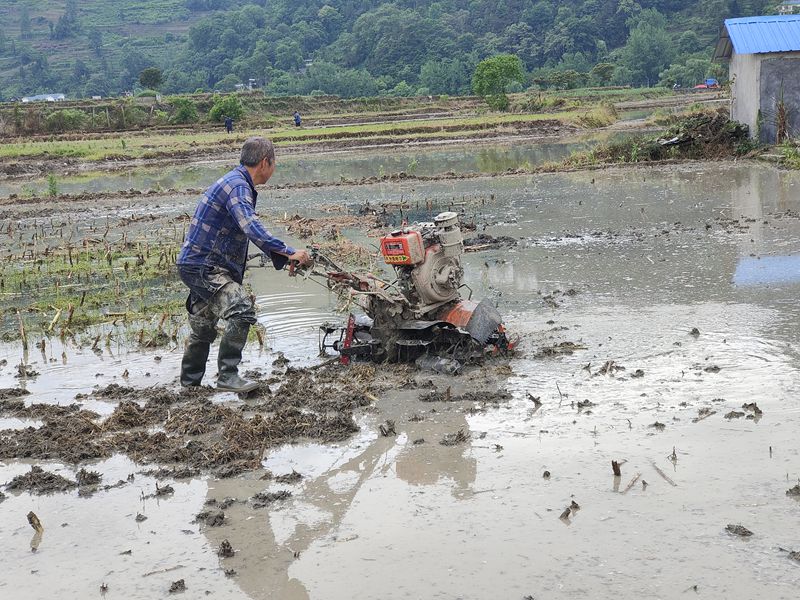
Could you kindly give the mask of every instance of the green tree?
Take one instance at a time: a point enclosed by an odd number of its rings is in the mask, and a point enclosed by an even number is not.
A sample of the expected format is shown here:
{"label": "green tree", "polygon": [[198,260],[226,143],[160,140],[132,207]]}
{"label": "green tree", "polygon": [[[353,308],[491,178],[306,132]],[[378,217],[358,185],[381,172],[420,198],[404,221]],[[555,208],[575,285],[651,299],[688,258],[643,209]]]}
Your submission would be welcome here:
{"label": "green tree", "polygon": [[89,68],[87,66],[81,59],[76,59],[73,68],[73,79],[75,83],[83,84],[88,78],[90,74]]}
{"label": "green tree", "polygon": [[209,112],[209,116],[212,121],[222,121],[226,116],[238,121],[243,113],[243,107],[240,100],[234,95],[229,95],[217,99]]}
{"label": "green tree", "polygon": [[163,74],[160,68],[154,67],[148,67],[140,72],[139,77],[139,81],[142,86],[147,89],[159,89],[163,82]]}
{"label": "green tree", "polygon": [[470,93],[470,69],[464,61],[457,59],[450,60],[429,60],[422,65],[419,76],[419,83],[433,94],[439,95],[443,94],[458,95]]}
{"label": "green tree", "polygon": [[331,39],[338,34],[341,30],[344,20],[340,12],[335,8],[327,4],[326,4],[321,7],[317,13],[317,16]]}
{"label": "green tree", "polygon": [[620,62],[632,75],[634,84],[650,86],[656,83],[660,72],[670,64],[674,55],[674,45],[670,36],[663,25],[663,17],[655,11],[647,10],[642,12],[640,16],[645,17],[632,29],[625,45],[620,52]]}
{"label": "green tree", "polygon": [[400,97],[410,97],[415,95],[415,89],[404,80],[400,82],[390,90],[389,90],[387,95],[391,96]]}
{"label": "green tree", "polygon": [[87,97],[98,96],[104,97],[109,95],[111,89],[107,78],[104,74],[96,73],[90,76],[84,87],[84,92]]}
{"label": "green tree", "polygon": [[24,2],[20,8],[20,19],[19,23],[20,31],[20,38],[24,40],[30,39],[32,36],[32,28],[29,5]]}
{"label": "green tree", "polygon": [[590,71],[590,75],[603,85],[607,85],[613,74],[615,67],[613,63],[602,62],[595,65]]}
{"label": "green tree", "polygon": [[673,64],[659,74],[659,85],[670,87],[676,83],[683,87],[692,87],[702,82],[709,77],[721,79],[724,74],[725,69],[717,63],[712,63],[708,56],[689,57],[685,62]]}
{"label": "green tree", "polygon": [[303,64],[302,50],[296,41],[290,40],[278,44],[275,49],[275,66],[280,69],[287,71],[299,69]]}
{"label": "green tree", "polygon": [[228,74],[220,80],[213,86],[216,91],[231,92],[236,90],[236,86],[241,83],[240,78],[233,74]]}
{"label": "green tree", "polygon": [[103,35],[101,31],[97,28],[93,28],[88,31],[87,36],[88,41],[90,47],[97,56],[101,55],[103,51]]}
{"label": "green tree", "polygon": [[478,95],[484,97],[489,105],[500,110],[505,110],[508,106],[509,102],[505,92],[507,86],[513,82],[524,83],[525,75],[521,61],[517,56],[508,54],[500,54],[479,62],[472,77],[473,91]]}
{"label": "green tree", "polygon": [[75,36],[80,30],[80,23],[78,17],[78,13],[77,0],[67,0],[65,11],[59,18],[55,26],[51,30],[51,36],[53,39],[60,40]]}

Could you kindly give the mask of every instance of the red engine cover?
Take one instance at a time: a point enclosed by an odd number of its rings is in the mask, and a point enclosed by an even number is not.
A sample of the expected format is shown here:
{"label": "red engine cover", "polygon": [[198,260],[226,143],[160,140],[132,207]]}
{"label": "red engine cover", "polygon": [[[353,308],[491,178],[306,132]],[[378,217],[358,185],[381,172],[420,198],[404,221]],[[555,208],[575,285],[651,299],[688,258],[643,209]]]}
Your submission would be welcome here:
{"label": "red engine cover", "polygon": [[422,263],[425,257],[424,245],[421,234],[416,231],[410,231],[406,232],[394,232],[380,239],[381,249],[381,253],[386,263],[390,265],[414,265]]}

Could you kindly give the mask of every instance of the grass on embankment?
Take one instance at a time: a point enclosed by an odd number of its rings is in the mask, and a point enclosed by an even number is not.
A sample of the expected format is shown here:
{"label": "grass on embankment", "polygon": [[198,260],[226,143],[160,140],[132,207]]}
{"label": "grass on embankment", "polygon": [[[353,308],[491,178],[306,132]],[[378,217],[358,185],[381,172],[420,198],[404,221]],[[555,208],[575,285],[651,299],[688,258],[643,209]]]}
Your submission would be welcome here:
{"label": "grass on embankment", "polygon": [[[468,137],[474,131],[488,131],[494,128],[520,128],[533,127],[541,121],[556,119],[566,125],[597,126],[597,120],[585,121],[587,115],[598,114],[601,109],[575,110],[557,113],[519,114],[492,114],[477,116],[383,123],[360,124],[298,129],[291,127],[242,131],[232,135],[221,132],[180,132],[147,136],[133,136],[129,138],[19,142],[0,145],[0,159],[18,159],[40,157],[63,157],[90,161],[147,158],[195,153],[204,154],[237,151],[243,141],[250,135],[266,135],[279,146],[304,145],[349,139],[396,138],[398,142],[408,139],[421,139],[441,137]],[[606,115],[601,121],[604,126],[613,122],[613,116]]]}

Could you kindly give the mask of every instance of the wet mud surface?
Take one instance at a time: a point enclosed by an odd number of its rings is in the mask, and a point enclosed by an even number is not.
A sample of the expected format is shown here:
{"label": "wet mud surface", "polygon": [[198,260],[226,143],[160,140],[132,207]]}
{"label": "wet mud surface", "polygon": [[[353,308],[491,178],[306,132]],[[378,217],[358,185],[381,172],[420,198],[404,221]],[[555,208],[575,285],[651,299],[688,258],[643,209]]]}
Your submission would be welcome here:
{"label": "wet mud surface", "polygon": [[[412,181],[265,192],[264,209],[293,240],[324,238],[332,225],[358,242],[371,240],[355,209],[366,204],[404,205],[410,218],[426,217],[427,201],[453,205],[485,235],[517,242],[464,255],[467,281],[476,296],[495,299],[511,331],[521,336],[520,356],[448,377],[383,365],[308,370],[317,352],[317,325],[333,316],[336,302],[325,289],[260,268],[249,274],[271,350],[249,347],[245,367],[263,382],[257,392],[243,398],[206,388],[184,393],[175,383],[180,343],[151,348],[115,343],[95,348],[53,338],[26,362],[39,376],[18,378],[19,344],[0,345],[0,500],[0,558],[7,567],[0,593],[35,599],[62,589],[86,598],[105,588],[105,598],[197,597],[311,599],[402,597],[461,598],[680,598],[690,596],[793,598],[800,580],[797,558],[800,505],[797,386],[800,273],[800,180],[792,174],[753,164],[720,163],[446,182]],[[181,215],[194,198],[142,197],[156,220],[123,222],[144,212],[135,204],[115,207],[115,198],[84,203],[95,220],[154,228]],[[45,531],[36,535],[26,517],[34,512]],[[331,205],[351,206],[337,225]]]}

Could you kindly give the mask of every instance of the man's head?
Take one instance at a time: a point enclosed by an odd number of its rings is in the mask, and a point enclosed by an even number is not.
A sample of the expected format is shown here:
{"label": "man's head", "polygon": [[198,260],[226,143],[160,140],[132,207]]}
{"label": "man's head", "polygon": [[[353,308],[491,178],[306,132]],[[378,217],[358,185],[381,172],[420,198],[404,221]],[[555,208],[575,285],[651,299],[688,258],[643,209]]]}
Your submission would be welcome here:
{"label": "man's head", "polygon": [[275,168],[275,158],[274,147],[271,141],[262,137],[251,137],[245,141],[241,151],[240,164],[247,168],[253,180],[254,184],[259,185],[267,182],[274,172]]}

